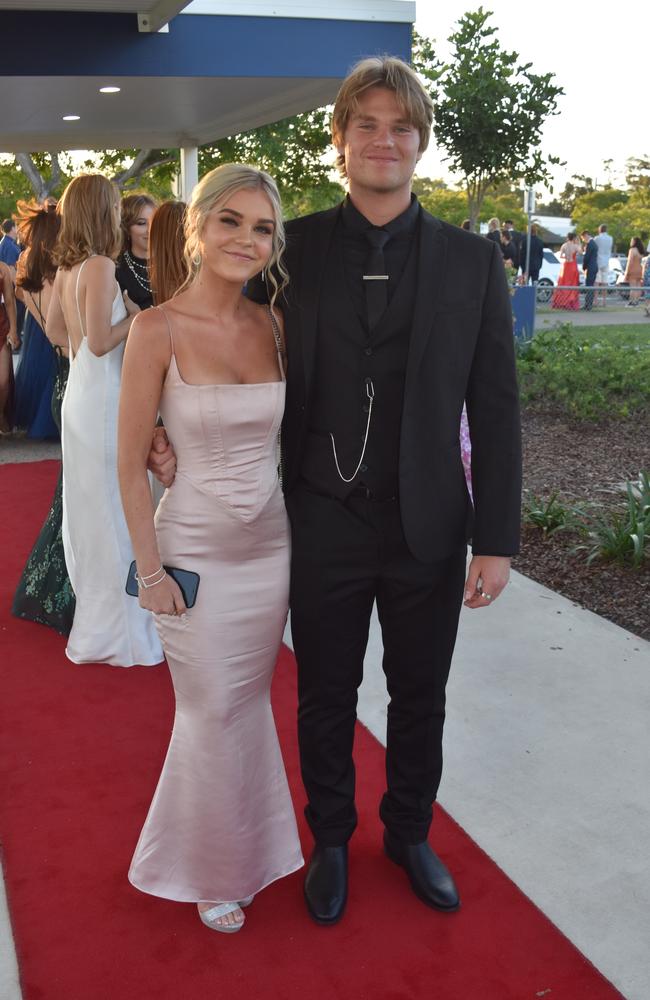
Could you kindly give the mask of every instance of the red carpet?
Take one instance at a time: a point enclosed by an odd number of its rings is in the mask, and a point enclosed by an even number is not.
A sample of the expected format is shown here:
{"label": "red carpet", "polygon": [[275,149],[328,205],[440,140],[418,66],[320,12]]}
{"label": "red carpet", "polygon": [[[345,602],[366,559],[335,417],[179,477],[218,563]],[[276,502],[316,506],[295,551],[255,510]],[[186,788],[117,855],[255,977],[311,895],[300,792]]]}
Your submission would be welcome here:
{"label": "red carpet", "polygon": [[[309,921],[303,907],[301,873],[270,886],[252,905],[243,933],[230,938],[202,927],[192,906],[150,898],[130,887],[125,874],[159,773],[174,713],[166,667],[122,669],[105,666],[76,666],[65,660],[63,640],[48,628],[12,619],[8,610],[19,573],[47,510],[57,471],[55,462],[0,466],[2,578],[0,600],[2,651],[0,756],[3,772],[0,830],[7,886],[25,1000],[289,1000],[407,1000],[426,997],[432,1000],[609,1000],[620,995],[548,921],[448,816],[438,810],[434,826],[435,846],[456,874],[464,904],[459,914],[445,916],[426,909],[409,893],[403,873],[382,856],[377,806],[383,787],[383,749],[361,726],[357,739],[360,826],[351,844],[351,888],[348,914],[339,926],[322,929]],[[296,805],[301,811],[304,797],[297,770],[294,665],[290,651],[282,651],[274,688],[274,706]],[[311,842],[301,826],[305,851]]]}

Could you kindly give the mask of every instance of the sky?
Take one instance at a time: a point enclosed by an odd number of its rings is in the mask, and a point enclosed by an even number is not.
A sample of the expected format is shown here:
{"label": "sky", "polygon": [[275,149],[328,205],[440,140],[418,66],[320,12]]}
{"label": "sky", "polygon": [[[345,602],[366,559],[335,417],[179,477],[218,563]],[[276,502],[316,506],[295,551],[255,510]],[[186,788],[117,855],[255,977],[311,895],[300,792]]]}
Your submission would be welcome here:
{"label": "sky", "polygon": [[[544,128],[542,150],[566,161],[566,167],[554,168],[556,193],[573,174],[586,174],[601,186],[607,179],[602,161],[614,159],[613,184],[623,183],[626,158],[634,156],[650,156],[650,131],[648,110],[650,95],[650,4],[645,1],[619,5],[603,0],[564,3],[521,0],[484,0],[483,8],[494,13],[489,23],[498,28],[498,39],[504,48],[518,52],[522,62],[531,62],[533,72],[554,74],[556,83],[564,88],[566,94],[559,99],[560,114],[549,118]],[[435,40],[438,57],[447,58],[450,50],[446,40],[463,14],[480,6],[470,0],[416,0],[416,29],[419,34]],[[432,143],[417,167],[419,176],[440,177],[454,181]]]}

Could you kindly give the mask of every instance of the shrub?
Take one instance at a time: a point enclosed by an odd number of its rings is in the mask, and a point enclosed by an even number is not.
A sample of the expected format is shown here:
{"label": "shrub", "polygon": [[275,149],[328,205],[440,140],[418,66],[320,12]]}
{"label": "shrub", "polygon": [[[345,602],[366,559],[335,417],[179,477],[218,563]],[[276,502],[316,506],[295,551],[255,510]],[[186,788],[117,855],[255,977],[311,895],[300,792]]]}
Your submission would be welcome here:
{"label": "shrub", "polygon": [[519,342],[517,346],[518,370],[522,403],[531,406],[557,407],[576,418],[595,420],[610,416],[625,417],[646,411],[650,400],[650,352],[648,345],[596,342],[577,333],[569,322],[537,333],[530,339]]}
{"label": "shrub", "polygon": [[524,521],[538,528],[548,537],[557,531],[575,526],[575,511],[563,505],[558,499],[558,493],[553,493],[551,497],[546,501],[533,495],[524,502],[523,513]]}
{"label": "shrub", "polygon": [[524,504],[524,521],[537,527],[548,537],[560,530],[571,530],[584,538],[584,542],[575,546],[572,551],[585,553],[588,564],[597,559],[616,562],[639,569],[650,556],[650,475],[642,470],[636,483],[628,483],[626,489],[626,499],[619,510],[604,510],[595,506],[565,506],[558,501],[556,492],[546,501],[533,497]]}
{"label": "shrub", "polygon": [[641,472],[636,484],[627,484],[625,503],[620,511],[596,515],[588,513],[584,516],[583,529],[588,542],[576,548],[587,552],[587,560],[590,564],[596,559],[630,564],[635,568],[640,568],[650,552],[650,480],[647,472]]}

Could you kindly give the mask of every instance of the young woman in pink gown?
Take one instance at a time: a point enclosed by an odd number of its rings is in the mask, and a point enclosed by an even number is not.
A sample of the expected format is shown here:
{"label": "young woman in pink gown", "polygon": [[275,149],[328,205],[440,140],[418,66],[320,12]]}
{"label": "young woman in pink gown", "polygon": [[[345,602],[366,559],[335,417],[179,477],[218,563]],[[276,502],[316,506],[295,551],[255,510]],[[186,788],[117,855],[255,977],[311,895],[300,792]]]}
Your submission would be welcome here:
{"label": "young woman in pink gown", "polygon": [[[272,178],[250,166],[226,165],[208,174],[195,189],[187,214],[185,251],[190,273],[185,286],[168,303],[139,315],[132,329],[124,361],[120,417],[119,462],[122,496],[140,578],[139,602],[154,613],[177,696],[174,729],[160,780],[131,864],[129,879],[139,889],[165,898],[197,903],[202,921],[213,929],[232,933],[242,928],[243,909],[263,887],[303,865],[294,814],[270,704],[270,685],[288,608],[289,532],[277,468],[277,440],[284,407],[285,388],[279,316],[271,308],[250,302],[241,292],[246,282],[265,268],[280,264],[283,236],[279,196]],[[153,516],[146,471],[152,429],[159,411],[177,457],[176,477]],[[179,587],[163,568],[163,564],[200,574],[196,605],[187,610]]]}

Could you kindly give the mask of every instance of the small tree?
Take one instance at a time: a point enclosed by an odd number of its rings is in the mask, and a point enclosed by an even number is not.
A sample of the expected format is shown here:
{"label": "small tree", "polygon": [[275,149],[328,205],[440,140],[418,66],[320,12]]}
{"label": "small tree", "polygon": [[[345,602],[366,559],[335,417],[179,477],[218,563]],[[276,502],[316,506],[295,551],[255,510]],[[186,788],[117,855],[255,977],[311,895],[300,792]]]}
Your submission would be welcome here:
{"label": "small tree", "polygon": [[441,63],[436,58],[430,41],[415,36],[414,66],[426,79],[435,104],[434,137],[445,151],[452,170],[463,177],[468,203],[468,216],[474,230],[487,191],[503,180],[521,179],[528,185],[550,181],[549,166],[561,163],[557,157],[543,155],[540,149],[542,127],[546,119],[557,112],[557,99],[564,91],[553,83],[553,74],[535,74],[530,63],[518,63],[518,53],[505,51],[495,36],[497,29],[487,23],[492,14],[481,7],[476,11],[466,13],[458,22],[457,29],[449,38],[454,52],[449,63]]}

